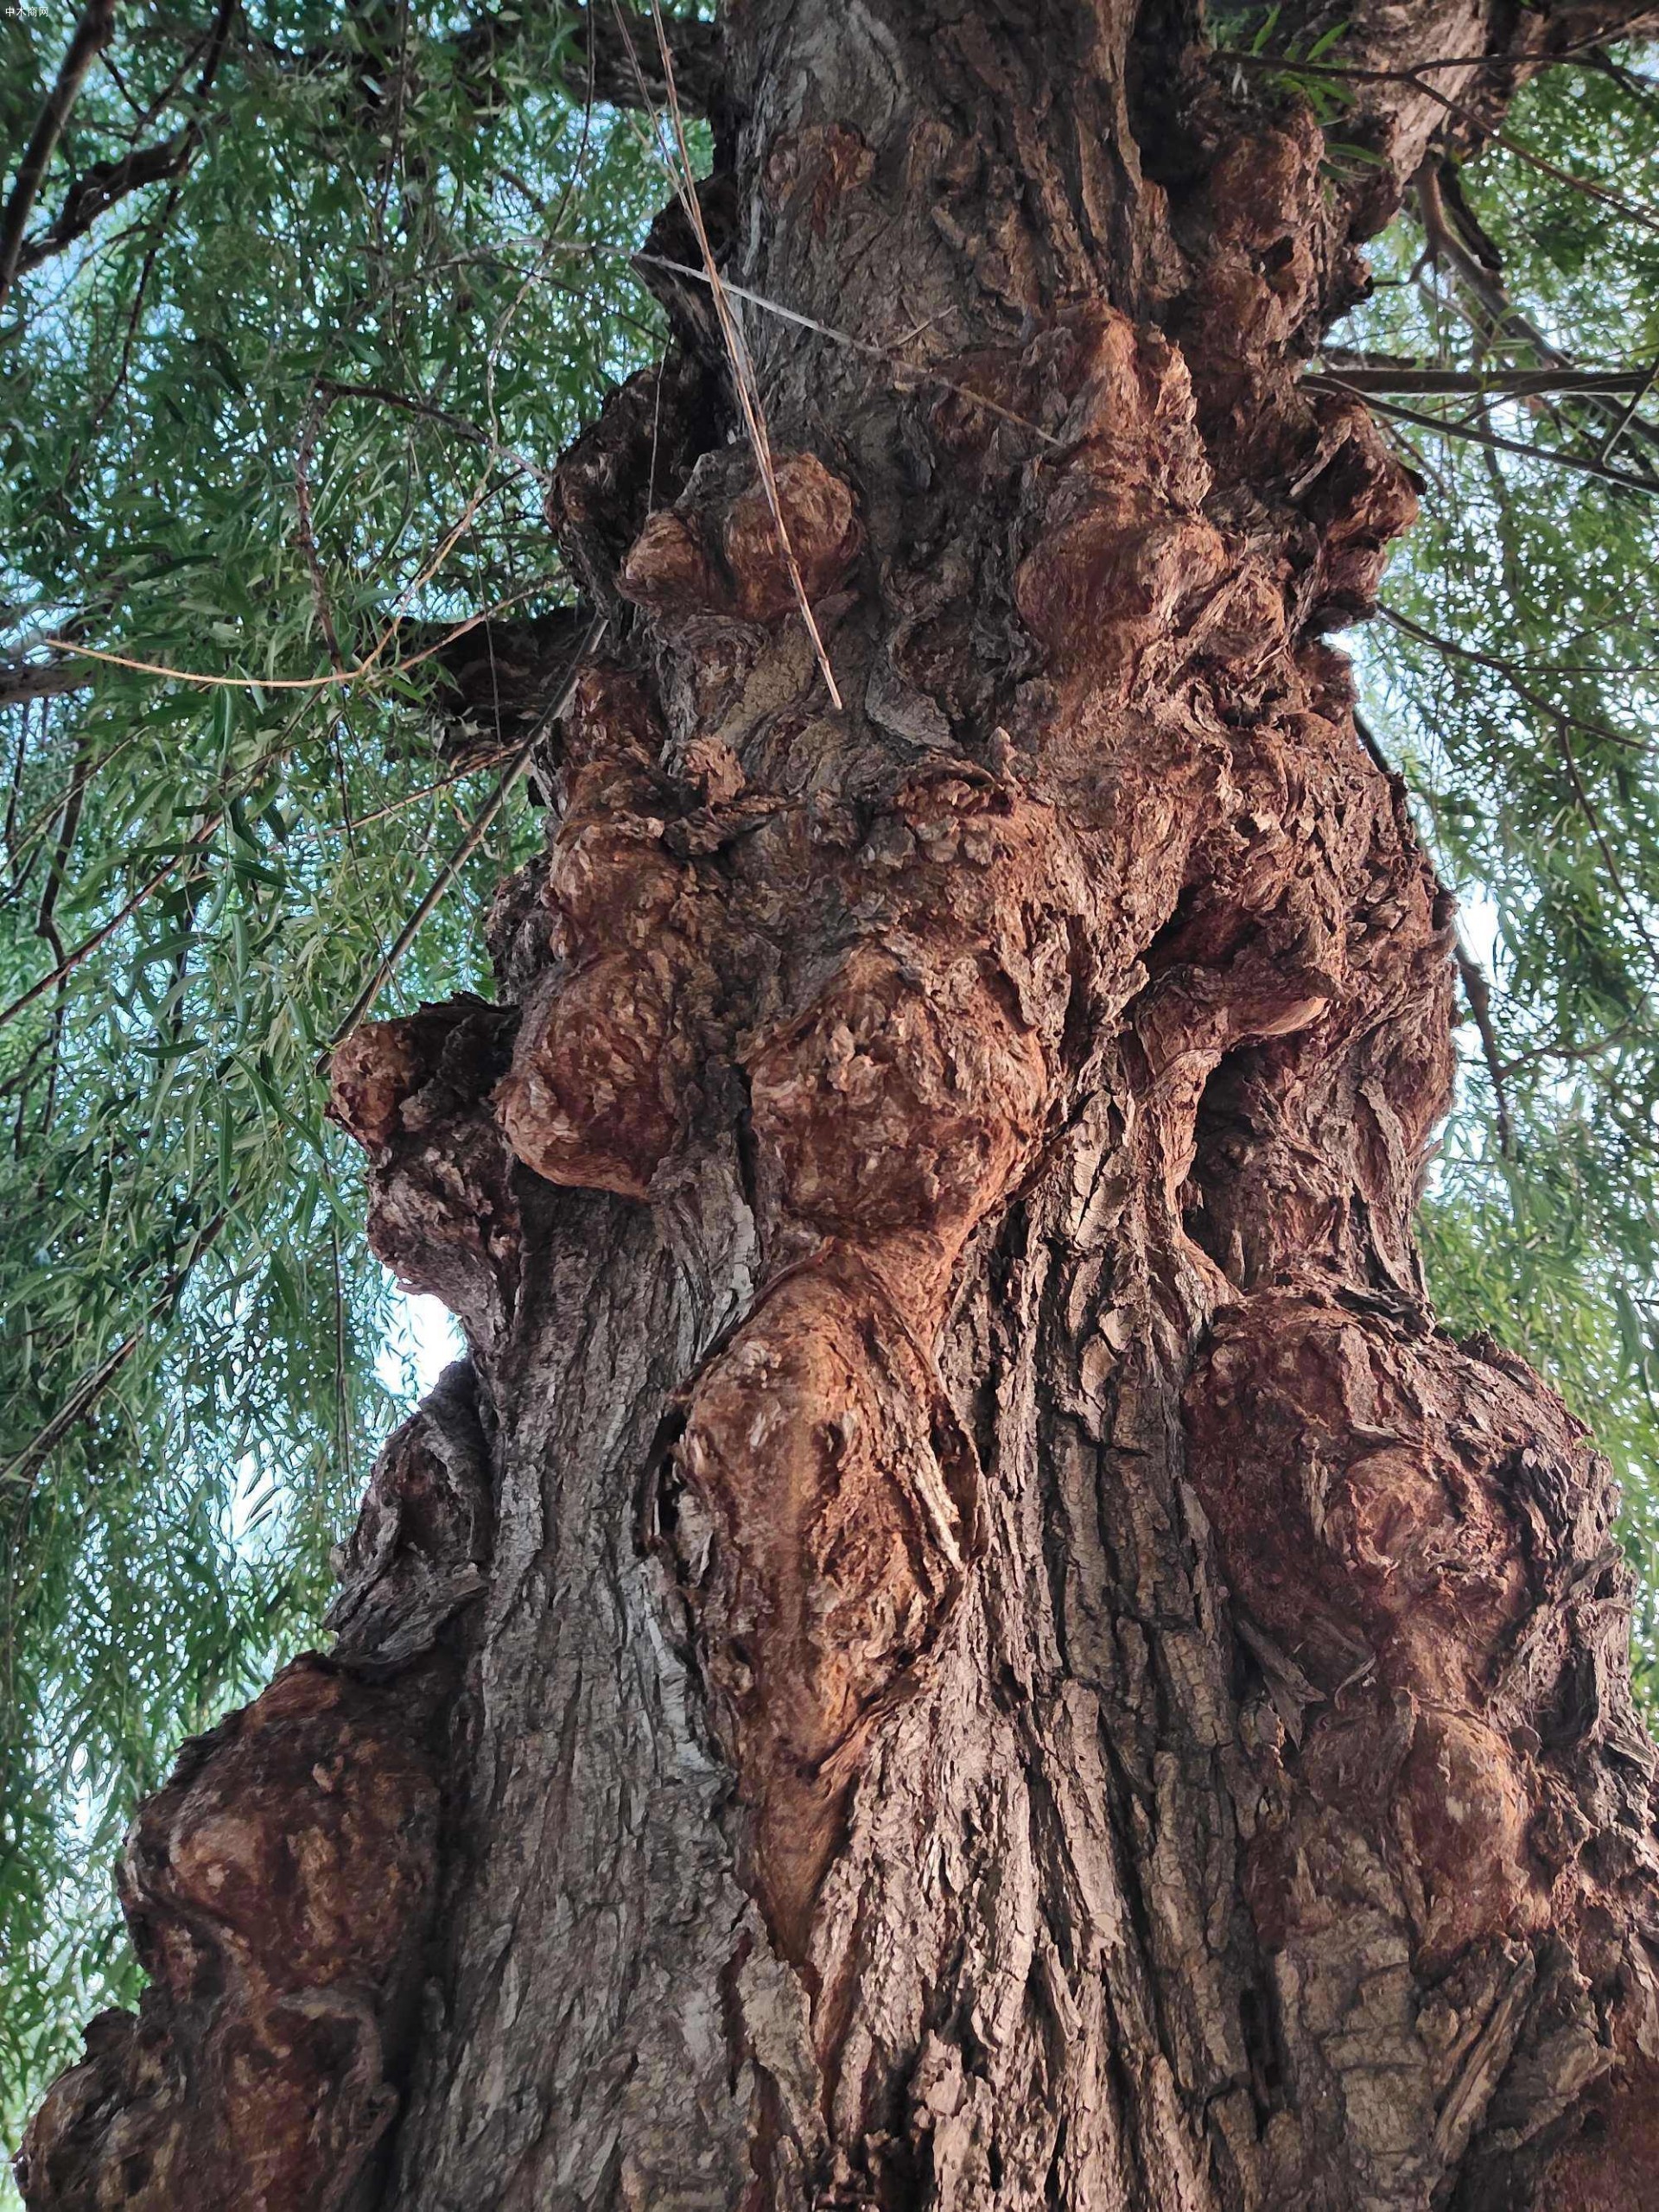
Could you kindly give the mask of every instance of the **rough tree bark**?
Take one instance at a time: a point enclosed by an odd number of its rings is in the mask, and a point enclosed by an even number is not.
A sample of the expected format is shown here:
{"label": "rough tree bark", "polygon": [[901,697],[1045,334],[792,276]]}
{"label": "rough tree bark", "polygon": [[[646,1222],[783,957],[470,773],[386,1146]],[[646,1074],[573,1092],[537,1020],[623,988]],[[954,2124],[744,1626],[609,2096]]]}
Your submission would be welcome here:
{"label": "rough tree bark", "polygon": [[376,1249],[463,1319],[471,1356],[386,1448],[346,1561],[336,1641],[200,1743],[139,1817],[120,1878],[151,1986],[138,2019],[108,2015],[34,2123],[20,2165],[29,2206],[421,2212],[868,2207],[1196,2212],[1651,2205],[1659,2134],[1654,1752],[1631,1711],[1612,1486],[1580,1427],[1518,1361],[1433,1325],[1408,1228],[1430,1131],[1448,1098],[1451,918],[1391,784],[1356,738],[1348,668],[1321,634],[1363,613],[1414,487],[1359,402],[1298,386],[1298,365],[1365,280],[1357,254],[1433,143],[1491,120],[1528,66],[1646,19],[1621,0],[1520,11],[1501,0],[1350,10],[1344,59],[1401,76],[1364,79],[1341,130],[1374,159],[1333,169],[1310,112],[1267,73],[1217,62],[1175,0],[743,0],[728,21],[706,219],[728,277],[859,343],[742,304],[791,546],[845,704],[830,702],[721,359],[683,210],[653,248],[678,335],[664,365],[622,388],[562,464],[550,520],[610,632],[543,766],[556,797],[545,857],[504,887],[492,927],[501,991],[361,1031],[338,1056],[334,1109],[372,1160]]}

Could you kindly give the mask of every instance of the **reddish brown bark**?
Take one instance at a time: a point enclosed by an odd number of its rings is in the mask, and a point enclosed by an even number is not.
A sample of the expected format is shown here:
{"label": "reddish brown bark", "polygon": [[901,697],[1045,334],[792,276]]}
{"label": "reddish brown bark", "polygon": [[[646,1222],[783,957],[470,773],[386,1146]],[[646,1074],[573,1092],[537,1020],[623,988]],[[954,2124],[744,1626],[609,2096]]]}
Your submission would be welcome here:
{"label": "reddish brown bark", "polygon": [[[810,321],[745,312],[791,549],[847,706],[832,709],[728,387],[678,215],[656,241],[679,340],[566,457],[551,505],[565,553],[613,625],[544,766],[558,794],[545,857],[503,889],[493,926],[502,1007],[466,1001],[359,1032],[336,1060],[335,1109],[372,1160],[376,1249],[463,1317],[474,1366],[388,1448],[351,1559],[336,1656],[289,1674],[141,1819],[129,1893],[157,1988],[50,2096],[23,2154],[30,2206],[732,2207],[1410,2208],[1638,2203],[1656,2107],[1654,1753],[1630,1706],[1627,1594],[1605,1467],[1549,1392],[1491,1344],[1453,1344],[1426,1310],[1409,1216],[1449,1079],[1450,908],[1353,727],[1349,673],[1322,633],[1364,613],[1414,493],[1363,405],[1300,385],[1298,364],[1363,280],[1354,242],[1384,218],[1448,111],[1399,72],[1429,59],[1466,135],[1540,53],[1641,21],[1632,10],[1362,11],[1343,50],[1370,79],[1343,128],[1377,158],[1345,182],[1298,101],[1200,53],[1174,11],[749,2],[728,25],[719,172],[702,196],[732,279]],[[354,1850],[278,1986],[226,1870],[301,1861],[349,1815]],[[368,2023],[349,2052],[289,2033],[297,1988],[319,2018]],[[325,1789],[310,1731],[386,1747]],[[136,2140],[171,2196],[123,2177]],[[264,1841],[226,1840],[220,1798]]]}

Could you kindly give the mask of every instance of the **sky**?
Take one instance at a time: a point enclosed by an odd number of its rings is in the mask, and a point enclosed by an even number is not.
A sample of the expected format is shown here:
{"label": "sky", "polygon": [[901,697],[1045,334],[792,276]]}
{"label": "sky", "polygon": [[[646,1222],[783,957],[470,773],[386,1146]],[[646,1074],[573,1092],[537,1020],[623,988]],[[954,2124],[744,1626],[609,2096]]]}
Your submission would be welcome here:
{"label": "sky", "polygon": [[434,1296],[407,1293],[395,1289],[391,1319],[378,1363],[379,1377],[387,1388],[403,1396],[423,1397],[433,1388],[444,1367],[461,1356],[466,1348],[460,1328],[446,1307]]}

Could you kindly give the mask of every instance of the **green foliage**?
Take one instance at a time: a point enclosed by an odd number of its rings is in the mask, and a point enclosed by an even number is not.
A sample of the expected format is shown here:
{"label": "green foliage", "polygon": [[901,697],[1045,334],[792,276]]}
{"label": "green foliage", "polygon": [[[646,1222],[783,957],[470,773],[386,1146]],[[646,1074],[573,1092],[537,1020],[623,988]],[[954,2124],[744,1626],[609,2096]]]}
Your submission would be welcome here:
{"label": "green foliage", "polygon": [[[438,11],[253,0],[219,14],[135,4],[85,86],[28,232],[46,238],[96,164],[171,141],[189,156],[26,271],[0,312],[0,2135],[11,2141],[40,2083],[73,2054],[79,2020],[132,1987],[108,1875],[135,1797],[157,1783],[180,1738],[238,1701],[316,1628],[335,1539],[397,1404],[380,1377],[390,1295],[362,1241],[363,1202],[350,1150],[323,1122],[320,1056],[497,779],[495,767],[456,778],[436,747],[433,663],[409,648],[487,608],[533,616],[569,599],[541,511],[547,467],[605,391],[657,344],[654,310],[626,266],[664,186],[634,126],[556,88],[581,57],[556,8],[467,25]],[[481,982],[478,905],[537,826],[518,798],[416,939],[383,999],[393,1007]],[[76,10],[54,3],[0,21],[0,116],[16,157],[66,48]],[[233,681],[202,684],[61,656],[60,638],[129,661]],[[16,998],[61,969],[63,980],[12,1013]]]}

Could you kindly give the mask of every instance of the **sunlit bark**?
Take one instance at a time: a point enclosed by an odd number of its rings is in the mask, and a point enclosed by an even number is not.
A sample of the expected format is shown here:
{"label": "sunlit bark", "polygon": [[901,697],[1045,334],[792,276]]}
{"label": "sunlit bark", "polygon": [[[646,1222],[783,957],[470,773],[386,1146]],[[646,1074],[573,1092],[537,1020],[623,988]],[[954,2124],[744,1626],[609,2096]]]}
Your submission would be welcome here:
{"label": "sunlit bark", "polygon": [[[623,389],[560,467],[550,520],[609,632],[541,766],[556,796],[546,855],[503,888],[492,926],[500,1006],[463,1001],[361,1031],[337,1056],[334,1109],[373,1163],[376,1249],[463,1319],[472,1360],[388,1449],[346,1565],[338,1643],[198,1746],[140,1819],[123,1880],[153,1988],[140,2024],[107,2019],[37,2119],[22,2164],[30,2207],[948,2208],[962,2212],[1638,2206],[1655,2144],[1653,1752],[1629,1701],[1626,1590],[1605,1468],[1548,1389],[1491,1343],[1453,1344],[1427,1312],[1408,1221],[1448,1082],[1452,918],[1392,785],[1356,737],[1349,670],[1323,635],[1364,614],[1414,486],[1359,401],[1298,384],[1299,365],[1364,281],[1354,241],[1385,219],[1436,132],[1496,115],[1517,70],[1408,67],[1602,36],[1631,12],[1361,10],[1339,49],[1364,76],[1333,154],[1294,88],[1201,54],[1177,10],[750,0],[728,25],[716,172],[702,200],[728,278],[794,317],[738,302],[775,459],[776,512],[732,402],[729,372],[683,212],[652,248],[679,335],[666,363]],[[779,539],[779,518],[842,701],[834,706]]]}

